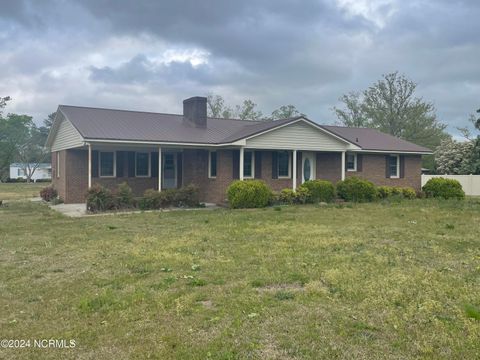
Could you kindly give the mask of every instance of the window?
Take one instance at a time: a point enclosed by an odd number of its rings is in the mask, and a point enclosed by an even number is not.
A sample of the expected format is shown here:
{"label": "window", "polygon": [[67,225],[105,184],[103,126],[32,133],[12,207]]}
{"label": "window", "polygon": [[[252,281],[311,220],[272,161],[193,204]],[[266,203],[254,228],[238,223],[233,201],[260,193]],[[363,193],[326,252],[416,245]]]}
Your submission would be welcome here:
{"label": "window", "polygon": [[399,156],[397,155],[390,155],[389,158],[388,167],[390,178],[398,178],[399,176]]}
{"label": "window", "polygon": [[115,153],[113,152],[100,152],[99,155],[99,167],[100,167],[99,171],[100,177],[114,177],[115,175]]}
{"label": "window", "polygon": [[17,169],[17,176],[20,177],[24,176],[24,171],[21,169]]}
{"label": "window", "polygon": [[135,165],[136,173],[136,177],[149,177],[150,175],[150,154],[148,153],[143,153],[137,152],[136,155],[136,167]]}
{"label": "window", "polygon": [[347,171],[357,171],[357,154],[347,153],[346,166],[347,164]]}
{"label": "window", "polygon": [[253,178],[254,176],[254,153],[251,151],[245,151],[244,154],[244,169],[243,174],[244,178]]}
{"label": "window", "polygon": [[278,162],[278,177],[281,178],[289,178],[290,176],[290,156],[289,152],[285,151],[280,151],[282,152],[278,152],[277,160]]}
{"label": "window", "polygon": [[209,154],[209,177],[212,178],[216,178],[217,174],[217,152],[213,151],[212,150]]}

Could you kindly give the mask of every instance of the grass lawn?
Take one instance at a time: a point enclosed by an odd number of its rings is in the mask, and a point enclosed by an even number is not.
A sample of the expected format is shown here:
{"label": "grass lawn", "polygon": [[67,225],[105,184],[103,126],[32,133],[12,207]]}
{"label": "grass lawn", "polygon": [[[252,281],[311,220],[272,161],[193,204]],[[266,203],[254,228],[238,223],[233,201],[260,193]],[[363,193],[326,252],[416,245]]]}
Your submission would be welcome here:
{"label": "grass lawn", "polygon": [[310,206],[231,211],[227,210],[150,213],[70,219],[62,216],[40,203],[14,202],[0,208],[0,337],[6,339],[75,339],[76,347],[72,349],[0,349],[0,358],[161,359],[290,359],[349,358],[380,359],[389,358],[472,359],[480,357],[480,199],[472,199],[464,202],[442,202],[418,200],[400,202],[320,207]]}
{"label": "grass lawn", "polygon": [[50,183],[41,182],[37,183],[0,183],[0,200],[17,200],[30,198],[35,197],[40,197],[39,193],[41,189],[45,187],[50,185]]}

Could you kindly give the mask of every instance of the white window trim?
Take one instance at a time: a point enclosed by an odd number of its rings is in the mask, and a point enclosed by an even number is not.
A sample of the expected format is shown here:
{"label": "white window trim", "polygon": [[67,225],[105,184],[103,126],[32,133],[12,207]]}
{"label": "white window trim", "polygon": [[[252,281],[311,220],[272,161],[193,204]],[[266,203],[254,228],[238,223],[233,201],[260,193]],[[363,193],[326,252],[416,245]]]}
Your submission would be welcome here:
{"label": "white window trim", "polygon": [[[357,170],[357,154],[355,153],[348,153],[348,151],[346,155],[347,157],[347,171],[350,172],[356,172]],[[348,166],[348,157],[349,155],[353,155],[354,157],[354,167],[353,169],[349,169]]]}
{"label": "white window trim", "polygon": [[[135,177],[140,178],[147,178],[151,177],[151,154],[150,152],[146,152],[138,151],[140,152],[135,152]],[[137,154],[147,154],[148,158],[148,174],[146,175],[138,175],[137,172]]]}
{"label": "white window trim", "polygon": [[218,155],[217,151],[209,151],[208,164],[208,178],[215,179],[216,179],[216,175],[214,176],[211,175],[211,163],[212,153],[215,153],[217,157],[217,173],[218,171]]}
{"label": "white window trim", "polygon": [[[281,176],[279,175],[279,171],[278,154],[277,157],[277,178],[280,179],[290,179],[291,177],[292,158],[292,152],[288,151],[288,176]],[[285,152],[283,151],[277,151],[277,154],[281,152]]]}
{"label": "white window trim", "polygon": [[[116,151],[99,151],[98,162],[98,174],[100,178],[115,178],[116,176]],[[113,153],[113,175],[101,175],[101,154],[104,153]]]}
{"label": "white window trim", "polygon": [[[400,178],[400,156],[397,154],[390,154],[391,157],[396,157],[397,161],[396,162],[396,175],[390,175],[390,178],[395,179],[396,179]],[[390,162],[389,164],[389,172],[390,170]]]}
{"label": "white window trim", "polygon": [[56,178],[60,178],[60,152],[57,151],[56,154]]}
{"label": "white window trim", "polygon": [[[246,179],[254,179],[255,177],[255,152],[253,151],[246,151],[245,149],[244,154],[244,164],[243,168],[244,174],[243,178]],[[247,153],[251,153],[252,162],[251,163],[251,174],[250,176],[246,176],[245,173],[245,154]]]}

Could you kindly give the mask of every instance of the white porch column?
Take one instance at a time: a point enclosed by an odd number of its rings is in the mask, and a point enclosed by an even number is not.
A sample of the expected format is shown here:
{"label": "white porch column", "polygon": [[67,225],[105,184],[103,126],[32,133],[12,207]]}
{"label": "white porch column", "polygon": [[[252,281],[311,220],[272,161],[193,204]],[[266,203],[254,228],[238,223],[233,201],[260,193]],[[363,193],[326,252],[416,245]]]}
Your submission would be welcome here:
{"label": "white porch column", "polygon": [[292,161],[293,165],[292,174],[292,187],[293,191],[296,191],[297,183],[297,150],[293,150],[293,157]]}
{"label": "white porch column", "polygon": [[342,152],[341,169],[341,180],[345,180],[345,158],[346,152],[344,151]]}
{"label": "white porch column", "polygon": [[88,188],[90,189],[92,185],[92,149],[91,144],[88,144]]}
{"label": "white porch column", "polygon": [[240,180],[244,180],[244,147],[242,147],[240,148],[239,165],[239,178]]}
{"label": "white porch column", "polygon": [[163,148],[159,147],[159,151],[158,168],[158,191],[161,191],[162,187],[162,149]]}

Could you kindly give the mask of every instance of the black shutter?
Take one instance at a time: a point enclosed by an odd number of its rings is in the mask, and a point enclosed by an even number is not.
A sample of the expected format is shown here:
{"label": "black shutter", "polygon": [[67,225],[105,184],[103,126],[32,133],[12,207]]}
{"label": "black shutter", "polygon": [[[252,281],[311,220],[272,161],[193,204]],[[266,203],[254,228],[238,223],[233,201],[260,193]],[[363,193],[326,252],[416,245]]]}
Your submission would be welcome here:
{"label": "black shutter", "polygon": [[[99,177],[99,152],[93,149],[92,154],[92,177],[96,178]],[[58,157],[58,153],[57,151],[57,155]],[[57,171],[58,173],[58,168]]]}
{"label": "black shutter", "polygon": [[128,177],[135,177],[135,152],[131,152],[131,151],[127,153],[128,163]]}
{"label": "black shutter", "polygon": [[272,179],[278,179],[278,154],[276,151],[272,151]]}
{"label": "black shutter", "polygon": [[362,154],[358,154],[356,155],[357,157],[357,172],[362,172]]}
{"label": "black shutter", "polygon": [[[239,179],[239,170],[240,154],[239,150],[232,150],[232,175],[233,179]],[[218,158],[217,160],[217,170],[218,168]]]}
{"label": "black shutter", "polygon": [[390,156],[388,155],[385,156],[385,161],[386,165],[385,170],[386,178],[390,178],[390,174],[389,165]]}
{"label": "black shutter", "polygon": [[154,178],[158,178],[158,169],[159,171],[158,162],[159,158],[158,157],[159,153],[157,152],[152,152],[151,155],[151,177]]}
{"label": "black shutter", "polygon": [[124,151],[117,151],[116,154],[116,177],[119,178],[124,176],[124,172],[123,174],[124,168]]}
{"label": "black shutter", "polygon": [[[182,153],[178,153],[177,156],[177,188],[178,188],[182,187],[183,167],[183,162]],[[207,151],[207,155],[208,157],[208,153]]]}
{"label": "black shutter", "polygon": [[255,156],[255,171],[254,169],[256,179],[261,179],[262,177],[262,152],[260,151],[256,151],[254,152]]}
{"label": "black shutter", "polygon": [[[302,152],[297,152],[297,175],[296,173],[297,180],[299,180],[301,184],[302,174]],[[313,164],[316,171],[316,153],[315,155],[315,164]],[[312,174],[315,176],[316,178],[316,174]]]}
{"label": "black shutter", "polygon": [[405,157],[404,155],[400,155],[400,160],[399,158],[400,166],[400,178],[404,178],[405,176]]}

